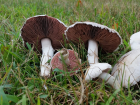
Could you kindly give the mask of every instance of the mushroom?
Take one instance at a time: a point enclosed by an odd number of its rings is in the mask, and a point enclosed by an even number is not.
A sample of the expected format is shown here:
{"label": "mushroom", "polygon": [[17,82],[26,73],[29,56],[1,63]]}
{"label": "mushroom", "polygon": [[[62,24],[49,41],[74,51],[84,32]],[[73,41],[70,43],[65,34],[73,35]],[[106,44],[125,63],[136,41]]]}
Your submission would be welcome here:
{"label": "mushroom", "polygon": [[132,50],[139,49],[140,49],[140,31],[136,33],[135,32],[132,36],[131,34],[130,41],[130,45]]}
{"label": "mushroom", "polygon": [[140,81],[140,43],[139,45],[140,41],[140,32],[138,32],[134,34],[130,37],[130,44],[132,51],[130,51],[122,56],[119,60],[115,65],[113,68],[111,75],[112,74],[115,78],[116,76],[116,80],[121,84],[123,85],[121,86],[128,88],[129,84],[128,86],[129,83],[131,87],[132,86],[136,84]]}
{"label": "mushroom", "polygon": [[81,59],[78,58],[78,54],[73,50],[62,48],[64,49],[62,49],[58,52],[55,54],[50,63],[50,64],[52,68],[53,69],[57,68],[63,70],[68,70],[66,71],[70,72],[70,76],[74,75],[79,69],[79,66],[81,62]]}
{"label": "mushroom", "polygon": [[23,39],[25,47],[27,47],[26,44],[26,42],[34,46],[34,50],[37,51],[38,51],[43,54],[42,55],[40,65],[41,72],[40,75],[43,76],[50,76],[51,67],[49,63],[48,64],[48,60],[52,58],[54,53],[54,49],[61,48],[62,48],[61,43],[63,43],[63,38],[64,30],[66,29],[66,25],[64,23],[57,19],[46,15],[42,15],[40,16],[35,16],[27,19],[27,20],[23,26],[21,30],[21,35]]}
{"label": "mushroom", "polygon": [[68,27],[65,32],[66,36],[67,39],[75,43],[80,43],[81,40],[87,47],[88,45],[88,61],[90,66],[86,72],[85,75],[85,80],[88,81],[99,76],[99,78],[105,79],[107,82],[110,78],[109,83],[114,86],[114,88],[118,89],[120,87],[117,87],[118,83],[113,81],[115,78],[113,77],[108,73],[107,72],[111,67],[112,66],[107,63],[98,63],[98,44],[105,52],[109,52],[110,53],[117,49],[117,48],[122,42],[121,37],[118,32],[117,32],[113,29],[108,28],[107,26],[101,25],[97,23],[91,22],[76,22],[76,23]]}

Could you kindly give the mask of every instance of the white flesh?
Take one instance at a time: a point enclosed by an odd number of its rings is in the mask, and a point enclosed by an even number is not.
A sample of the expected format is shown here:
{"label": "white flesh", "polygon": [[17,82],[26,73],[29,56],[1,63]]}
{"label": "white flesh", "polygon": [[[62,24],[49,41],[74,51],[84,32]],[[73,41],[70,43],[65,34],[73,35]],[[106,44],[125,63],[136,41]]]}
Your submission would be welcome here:
{"label": "white flesh", "polygon": [[90,66],[96,63],[98,63],[98,46],[97,42],[93,40],[89,40],[88,43],[88,61],[90,65]]}
{"label": "white flesh", "polygon": [[140,49],[140,32],[138,32],[134,34],[130,37],[130,45],[132,50]]}
{"label": "white flesh", "polygon": [[122,82],[122,86],[128,88],[128,84],[129,82],[130,86],[132,86],[136,84],[140,81],[140,49],[136,49],[138,50],[133,50],[127,53],[121,57],[117,64],[113,67],[112,74],[118,81],[121,85]]}
{"label": "white flesh", "polygon": [[50,58],[51,60],[52,56],[53,58],[54,50],[51,44],[51,40],[47,38],[45,38],[41,40],[42,48],[42,55],[40,64],[41,70],[41,71],[40,75],[45,77],[49,77],[50,76],[51,68],[50,64],[48,63],[47,63]]}

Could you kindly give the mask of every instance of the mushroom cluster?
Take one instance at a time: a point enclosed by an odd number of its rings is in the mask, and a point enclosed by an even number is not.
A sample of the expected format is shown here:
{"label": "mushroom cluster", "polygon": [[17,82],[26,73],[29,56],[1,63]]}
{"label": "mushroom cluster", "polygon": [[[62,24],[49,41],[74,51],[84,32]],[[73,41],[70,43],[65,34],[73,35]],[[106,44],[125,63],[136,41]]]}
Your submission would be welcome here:
{"label": "mushroom cluster", "polygon": [[136,84],[140,81],[140,32],[138,32],[136,33],[132,35],[131,34],[130,40],[130,44],[132,51],[129,52],[122,56],[113,68],[112,73],[111,73],[116,79],[119,83],[120,84],[122,84],[122,86],[128,88],[129,85],[132,86]]}
{"label": "mushroom cluster", "polygon": [[[57,68],[65,70],[66,68],[69,72],[74,71],[70,75],[74,75],[79,68],[79,63],[80,65],[81,61],[78,57],[78,55],[75,51],[71,50],[63,49],[54,55],[54,50],[57,49],[63,48],[62,45],[64,42],[64,37],[76,44],[80,43],[81,40],[85,45],[88,50],[88,57],[89,67],[86,71],[85,76],[85,80],[88,81],[93,79],[94,78],[98,77],[103,79],[108,83],[112,85],[115,89],[118,89],[120,85],[119,84],[115,79],[115,78],[108,73],[108,72],[112,67],[110,64],[106,63],[99,63],[98,60],[98,46],[100,46],[104,52],[108,52],[110,53],[116,50],[118,47],[122,42],[121,37],[118,32],[113,29],[111,29],[106,26],[97,23],[91,22],[77,22],[74,24],[67,27],[64,23],[57,19],[46,15],[43,15],[39,16],[35,16],[28,19],[27,20],[23,26],[21,30],[21,35],[23,39],[25,47],[27,47],[26,44],[27,42],[32,45],[33,45],[35,51],[39,51],[42,55],[40,63],[40,67],[41,71],[40,75],[46,77],[50,76],[51,69]],[[63,60],[65,63],[65,68],[63,65]],[[51,61],[49,64],[49,59],[51,59]]]}

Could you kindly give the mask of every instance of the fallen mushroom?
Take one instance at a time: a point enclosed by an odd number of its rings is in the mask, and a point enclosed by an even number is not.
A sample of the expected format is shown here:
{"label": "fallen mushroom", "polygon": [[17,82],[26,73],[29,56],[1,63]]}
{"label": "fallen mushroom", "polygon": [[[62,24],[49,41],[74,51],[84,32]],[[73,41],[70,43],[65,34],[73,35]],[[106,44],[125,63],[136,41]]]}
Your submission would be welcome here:
{"label": "fallen mushroom", "polygon": [[26,44],[26,42],[34,46],[34,50],[39,51],[41,53],[42,51],[42,55],[40,65],[41,71],[40,75],[43,76],[50,76],[51,67],[49,63],[48,64],[48,60],[52,58],[54,53],[54,49],[61,48],[62,48],[61,43],[62,42],[63,44],[63,38],[64,30],[66,29],[66,25],[64,23],[57,19],[46,15],[43,15],[39,16],[35,16],[28,19],[27,20],[23,26],[21,30],[21,35],[23,39],[25,47],[27,47]]}
{"label": "fallen mushroom", "polygon": [[66,70],[68,71],[66,72],[70,72],[70,76],[75,74],[79,69],[79,66],[81,62],[81,59],[78,58],[78,54],[73,50],[62,48],[64,49],[62,49],[58,52],[55,54],[50,63],[50,64],[52,68],[53,69],[57,68],[63,70],[67,71]]}
{"label": "fallen mushroom", "polygon": [[132,51],[130,51],[122,56],[113,68],[111,75],[112,74],[115,78],[116,76],[116,80],[121,84],[123,85],[121,86],[128,88],[129,84],[131,85],[129,86],[132,86],[136,84],[140,81],[140,43],[139,45],[140,39],[140,32],[138,32],[134,34],[130,37],[130,44]]}
{"label": "fallen mushroom", "polygon": [[85,75],[85,79],[86,81],[90,80],[99,76],[99,78],[105,79],[107,82],[109,78],[111,78],[109,83],[114,86],[114,88],[118,89],[119,87],[115,85],[119,85],[118,83],[113,81],[115,78],[113,77],[108,73],[107,72],[111,67],[112,66],[107,63],[98,63],[98,45],[106,52],[110,52],[110,53],[117,49],[117,48],[122,42],[121,37],[118,32],[117,32],[113,29],[108,28],[107,26],[101,25],[97,23],[89,22],[76,22],[76,23],[68,27],[66,31],[65,32],[67,39],[75,43],[80,43],[81,40],[87,47],[88,45],[88,61],[90,66],[86,72]]}

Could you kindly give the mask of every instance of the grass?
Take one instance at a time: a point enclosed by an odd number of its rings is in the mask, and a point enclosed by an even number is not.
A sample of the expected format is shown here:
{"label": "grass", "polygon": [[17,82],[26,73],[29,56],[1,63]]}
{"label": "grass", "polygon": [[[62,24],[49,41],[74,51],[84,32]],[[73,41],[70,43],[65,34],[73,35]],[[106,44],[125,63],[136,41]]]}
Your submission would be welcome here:
{"label": "grass", "polygon": [[[59,19],[69,26],[71,24],[77,21],[90,21],[102,24],[107,26],[111,28],[118,24],[118,27],[115,28],[120,34],[123,39],[123,43],[116,52],[108,54],[103,54],[99,53],[99,62],[105,62],[109,63],[113,66],[122,55],[130,50],[129,45],[129,39],[131,35],[136,32],[140,31],[140,6],[139,8],[140,3],[139,0],[89,0],[81,0],[82,4],[77,2],[79,0],[13,0],[1,0],[0,3],[0,105],[44,105],[55,104],[60,105],[77,104],[102,105],[106,104],[107,105],[111,104],[115,105],[134,104],[139,104],[140,90],[135,89],[134,87],[126,89],[122,88],[120,92],[116,91],[109,85],[98,79],[87,84],[86,85],[82,79],[82,75],[80,72],[76,75],[72,77],[68,76],[62,76],[57,69],[52,72],[51,78],[44,79],[39,76],[40,70],[39,64],[40,58],[39,59],[40,54],[38,54],[32,50],[32,47],[28,50],[24,48],[22,40],[20,36],[20,30],[27,18],[37,15],[41,15],[45,14]],[[78,48],[73,45],[73,47],[79,54],[82,60],[81,70],[85,72],[87,65],[87,56],[86,58],[87,51],[80,44]],[[44,83],[47,87],[47,90],[44,89]]]}

